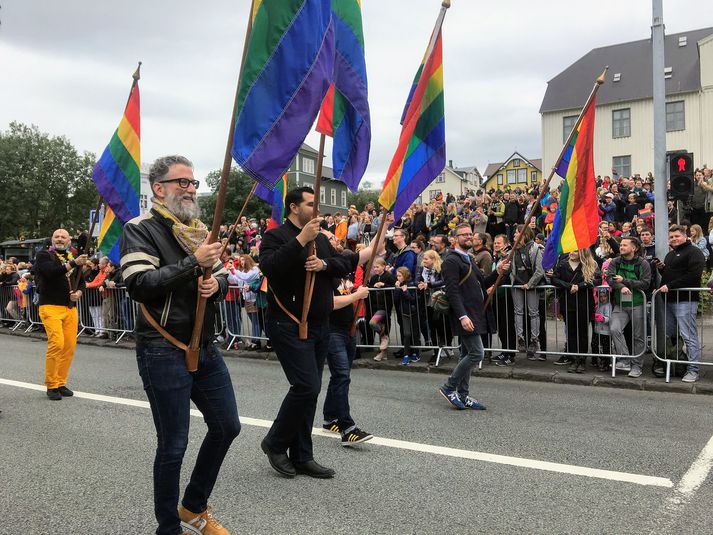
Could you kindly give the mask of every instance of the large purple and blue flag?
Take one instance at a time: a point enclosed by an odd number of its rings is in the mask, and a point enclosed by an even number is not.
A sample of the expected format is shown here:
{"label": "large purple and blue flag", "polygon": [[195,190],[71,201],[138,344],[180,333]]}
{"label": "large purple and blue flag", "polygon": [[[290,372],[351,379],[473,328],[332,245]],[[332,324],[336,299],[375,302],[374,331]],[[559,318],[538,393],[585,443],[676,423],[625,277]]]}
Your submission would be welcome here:
{"label": "large purple and blue flag", "polygon": [[368,164],[371,138],[371,132],[361,8],[361,0],[332,0],[332,15],[335,34],[336,52],[333,79],[323,103],[317,125],[317,132],[333,137],[332,159],[335,178],[345,183],[355,193]]}
{"label": "large purple and blue flag", "polygon": [[334,68],[334,35],[331,0],[253,0],[252,29],[243,67],[236,104],[236,119],[232,155],[243,171],[271,191],[288,168],[313,124],[330,84]]}
{"label": "large purple and blue flag", "polygon": [[259,183],[255,191],[255,195],[272,206],[272,213],[267,225],[268,230],[277,227],[283,223],[285,216],[285,199],[287,191],[287,174],[285,174],[273,190],[269,190],[262,184]]}

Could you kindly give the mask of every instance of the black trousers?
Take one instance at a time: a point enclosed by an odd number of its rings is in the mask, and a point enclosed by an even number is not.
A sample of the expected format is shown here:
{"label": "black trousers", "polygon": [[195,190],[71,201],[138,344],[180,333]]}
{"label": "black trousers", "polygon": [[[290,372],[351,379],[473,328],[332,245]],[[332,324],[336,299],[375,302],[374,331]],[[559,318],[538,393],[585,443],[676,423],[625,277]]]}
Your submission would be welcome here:
{"label": "black trousers", "polygon": [[279,316],[275,317],[268,315],[267,332],[290,386],[272,426],[266,437],[267,445],[272,451],[280,453],[287,452],[293,462],[302,463],[313,459],[312,431],[324,365],[328,353],[330,336],[328,322],[320,323],[313,321],[308,322],[308,339],[300,340],[298,336],[298,325],[290,319]]}

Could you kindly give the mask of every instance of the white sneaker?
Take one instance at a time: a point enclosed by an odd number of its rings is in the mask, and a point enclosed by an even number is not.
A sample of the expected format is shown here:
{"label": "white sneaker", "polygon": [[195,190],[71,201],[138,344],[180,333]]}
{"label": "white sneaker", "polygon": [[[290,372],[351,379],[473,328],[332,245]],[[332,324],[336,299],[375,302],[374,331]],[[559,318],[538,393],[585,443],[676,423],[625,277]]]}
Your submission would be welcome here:
{"label": "white sneaker", "polygon": [[700,375],[696,372],[688,371],[684,376],[682,379],[682,382],[691,383],[698,381]]}
{"label": "white sneaker", "polygon": [[628,374],[628,377],[637,378],[641,376],[642,374],[642,370],[639,366],[633,366]]}
{"label": "white sneaker", "polygon": [[386,351],[381,351],[372,359],[375,361],[384,361],[388,359]]}
{"label": "white sneaker", "polygon": [[631,371],[631,364],[627,361],[618,360],[615,369],[621,371]]}

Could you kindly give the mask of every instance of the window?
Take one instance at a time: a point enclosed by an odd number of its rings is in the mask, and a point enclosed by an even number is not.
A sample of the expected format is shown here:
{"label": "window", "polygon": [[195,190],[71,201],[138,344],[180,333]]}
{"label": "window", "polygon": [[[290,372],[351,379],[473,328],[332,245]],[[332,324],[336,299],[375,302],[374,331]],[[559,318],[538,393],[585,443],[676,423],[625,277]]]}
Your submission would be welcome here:
{"label": "window", "polygon": [[445,173],[440,173],[436,178],[435,182],[438,183],[445,183]]}
{"label": "window", "polygon": [[499,185],[503,185],[503,174],[498,174],[497,177],[497,184]]}
{"label": "window", "polygon": [[336,188],[331,188],[330,191],[330,203],[332,206],[336,206]]}
{"label": "window", "polygon": [[631,176],[631,158],[630,154],[625,156],[617,156],[613,157],[612,164],[613,172],[617,174],[621,177],[627,177]]}
{"label": "window", "polygon": [[685,130],[685,108],[684,101],[666,102],[666,132]]}
{"label": "window", "polygon": [[612,137],[617,138],[630,137],[631,133],[630,108],[618,110],[612,110]]}
{"label": "window", "polygon": [[430,200],[432,200],[437,199],[441,194],[441,190],[439,189],[435,189],[437,190],[429,190],[429,196]]}
{"label": "window", "polygon": [[567,140],[570,134],[576,123],[578,116],[574,115],[575,116],[569,116],[563,117],[563,144]]}
{"label": "window", "polygon": [[345,208],[347,207],[347,193],[346,191],[342,191],[341,194],[341,206]]}
{"label": "window", "polygon": [[521,163],[521,160],[519,159],[513,159],[512,162],[514,168],[520,167]]}
{"label": "window", "polygon": [[527,171],[526,167],[521,169],[517,169],[517,182],[526,184],[527,182]]}
{"label": "window", "polygon": [[326,195],[325,188],[321,187],[323,188],[320,188],[320,204],[322,204],[326,203]]}
{"label": "window", "polygon": [[537,173],[536,171],[532,171],[531,174],[531,184],[536,184],[537,182]]}
{"label": "window", "polygon": [[315,162],[313,159],[309,158],[303,157],[302,162],[303,166],[303,172],[311,174],[315,174]]}
{"label": "window", "polygon": [[516,182],[516,171],[514,170],[507,170],[507,183],[510,184],[515,184]]}

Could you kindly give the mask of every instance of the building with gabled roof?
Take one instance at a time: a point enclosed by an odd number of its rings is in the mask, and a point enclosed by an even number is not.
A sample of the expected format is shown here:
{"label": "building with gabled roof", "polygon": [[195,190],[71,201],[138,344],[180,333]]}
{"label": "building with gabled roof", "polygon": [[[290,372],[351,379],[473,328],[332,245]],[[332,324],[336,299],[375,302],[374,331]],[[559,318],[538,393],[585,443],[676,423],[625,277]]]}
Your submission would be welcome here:
{"label": "building with gabled roof", "polygon": [[[643,176],[653,169],[653,100],[652,47],[651,38],[636,41],[606,46],[592,50],[550,80],[541,104],[543,157],[545,168],[550,169],[554,164],[596,80],[606,65],[610,66],[605,81],[598,91],[596,105],[594,152],[595,174],[630,176],[637,173]],[[687,150],[694,153],[695,165],[713,164],[713,54],[713,28],[709,27],[665,36],[666,142],[668,151]]]}
{"label": "building with gabled roof", "polygon": [[511,156],[502,162],[489,163],[484,174],[484,181],[482,187],[483,191],[513,189],[518,188],[523,189],[527,189],[534,184],[541,182],[542,178],[542,159],[529,159],[522,156],[519,152],[515,151]]}

